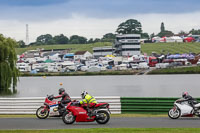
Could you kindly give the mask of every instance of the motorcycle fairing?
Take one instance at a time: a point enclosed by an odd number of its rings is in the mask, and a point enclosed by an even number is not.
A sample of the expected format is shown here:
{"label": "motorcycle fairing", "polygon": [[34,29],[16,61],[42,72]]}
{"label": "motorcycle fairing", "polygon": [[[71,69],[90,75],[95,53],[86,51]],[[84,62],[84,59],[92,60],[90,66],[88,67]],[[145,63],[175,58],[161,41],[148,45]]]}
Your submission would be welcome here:
{"label": "motorcycle fairing", "polygon": [[87,112],[84,108],[76,106],[71,106],[67,109],[70,111],[71,111],[76,118],[76,122],[90,122],[94,121],[95,117],[96,116],[92,116],[91,119],[87,119],[90,117],[87,115]]}
{"label": "motorcycle fairing", "polygon": [[200,107],[200,103],[196,104],[195,103],[194,107],[199,108]]}
{"label": "motorcycle fairing", "polygon": [[105,107],[110,105],[107,103],[99,103],[94,106],[96,107],[105,106]]}
{"label": "motorcycle fairing", "polygon": [[175,103],[175,104],[181,111],[181,116],[192,114],[193,108],[187,104],[183,104]]}
{"label": "motorcycle fairing", "polygon": [[59,115],[58,108],[58,104],[56,104],[48,106],[50,107],[49,114],[51,116],[55,116]]}

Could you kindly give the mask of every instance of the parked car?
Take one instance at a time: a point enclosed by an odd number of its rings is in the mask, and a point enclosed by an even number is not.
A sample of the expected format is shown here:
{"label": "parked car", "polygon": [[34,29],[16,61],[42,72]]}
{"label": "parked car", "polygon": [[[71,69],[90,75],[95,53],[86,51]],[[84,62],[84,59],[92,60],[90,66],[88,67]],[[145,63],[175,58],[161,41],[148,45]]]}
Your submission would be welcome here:
{"label": "parked car", "polygon": [[200,66],[200,60],[198,60],[197,65]]}
{"label": "parked car", "polygon": [[132,69],[138,69],[138,67],[139,65],[135,63],[136,64],[131,64]]}
{"label": "parked car", "polygon": [[191,62],[186,61],[185,64],[185,65],[190,66],[188,65],[192,65]]}
{"label": "parked car", "polygon": [[148,62],[141,62],[140,64],[139,62],[138,69],[149,69],[149,67],[147,63]]}
{"label": "parked car", "polygon": [[170,67],[182,66],[184,64],[181,62],[173,62],[169,64],[169,68]]}
{"label": "parked car", "polygon": [[116,70],[127,70],[127,65],[125,64],[121,64],[116,66]]}
{"label": "parked car", "polygon": [[169,63],[157,63],[156,66],[156,68],[160,69],[163,68],[168,68],[169,67]]}
{"label": "parked car", "polygon": [[101,71],[101,67],[97,66],[90,66],[87,70],[87,72],[100,72]]}

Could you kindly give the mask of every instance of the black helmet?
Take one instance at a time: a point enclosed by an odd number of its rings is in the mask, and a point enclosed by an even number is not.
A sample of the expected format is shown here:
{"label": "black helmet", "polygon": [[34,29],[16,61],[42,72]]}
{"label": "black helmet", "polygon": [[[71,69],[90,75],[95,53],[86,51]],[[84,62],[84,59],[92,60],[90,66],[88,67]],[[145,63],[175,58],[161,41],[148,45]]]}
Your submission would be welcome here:
{"label": "black helmet", "polygon": [[184,98],[189,95],[188,92],[183,92],[182,95],[183,99]]}
{"label": "black helmet", "polygon": [[61,95],[64,91],[65,93],[65,89],[64,88],[60,88],[59,91],[59,95]]}

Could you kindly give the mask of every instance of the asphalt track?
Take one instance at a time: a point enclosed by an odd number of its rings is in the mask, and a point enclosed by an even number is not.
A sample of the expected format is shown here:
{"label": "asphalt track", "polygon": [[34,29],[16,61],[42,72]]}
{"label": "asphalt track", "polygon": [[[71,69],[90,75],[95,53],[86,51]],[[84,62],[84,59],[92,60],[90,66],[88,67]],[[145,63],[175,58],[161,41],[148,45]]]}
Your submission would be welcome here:
{"label": "asphalt track", "polygon": [[89,122],[75,123],[71,125],[65,125],[61,119],[62,118],[48,118],[44,120],[39,119],[35,118],[0,118],[0,129],[62,129],[83,128],[183,128],[181,127],[188,128],[199,128],[200,126],[200,118],[182,118],[175,120],[165,117],[131,117],[123,118],[111,118],[109,122],[108,123],[104,125],[100,125],[95,122]]}

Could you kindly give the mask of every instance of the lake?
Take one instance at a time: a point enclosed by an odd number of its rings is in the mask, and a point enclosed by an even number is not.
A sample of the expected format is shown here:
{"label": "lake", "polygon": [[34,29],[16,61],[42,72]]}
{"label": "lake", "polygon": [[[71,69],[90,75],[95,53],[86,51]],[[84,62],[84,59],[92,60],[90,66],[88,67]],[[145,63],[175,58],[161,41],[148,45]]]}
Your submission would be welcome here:
{"label": "lake", "polygon": [[[88,91],[91,95],[96,96],[113,96],[136,97],[180,97],[183,91],[188,91],[192,96],[196,97],[200,97],[200,75],[188,74],[190,75],[131,75],[115,76],[117,75],[111,76],[66,76],[40,77],[21,77],[17,87],[18,93],[11,97],[44,97],[48,94],[52,94],[57,95],[58,93],[58,88],[62,87],[66,89],[67,93],[71,96],[80,96],[81,92],[84,90]],[[59,84],[62,83],[62,86]]]}

